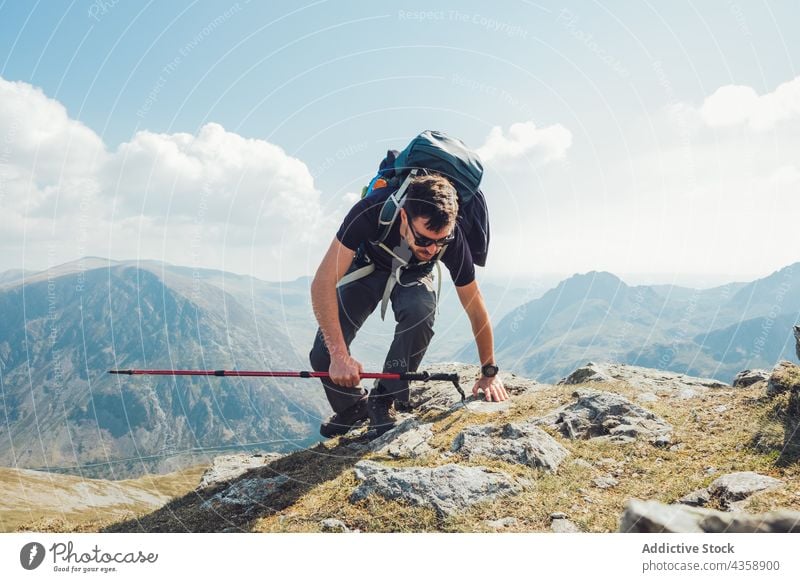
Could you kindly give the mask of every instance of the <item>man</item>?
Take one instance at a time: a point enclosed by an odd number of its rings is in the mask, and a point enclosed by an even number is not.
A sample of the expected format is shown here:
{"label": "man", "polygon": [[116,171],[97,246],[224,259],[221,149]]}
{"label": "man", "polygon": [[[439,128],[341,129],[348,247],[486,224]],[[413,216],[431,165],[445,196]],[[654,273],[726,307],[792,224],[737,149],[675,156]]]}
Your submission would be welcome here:
{"label": "man", "polygon": [[[349,347],[357,332],[385,295],[390,298],[396,322],[394,337],[383,368],[384,372],[416,372],[432,338],[437,297],[433,285],[433,268],[437,255],[449,270],[461,303],[470,319],[482,366],[482,374],[473,387],[473,396],[482,390],[486,400],[502,401],[509,397],[497,373],[491,323],[475,277],[475,271],[467,241],[457,222],[458,200],[456,190],[446,178],[435,174],[415,177],[408,187],[406,200],[383,246],[375,245],[381,206],[392,192],[379,190],[355,204],[344,220],[320,265],[311,286],[312,303],[319,326],[310,358],[314,371],[329,371],[330,377],[321,380],[335,414],[322,424],[320,431],[325,438],[343,434],[366,418],[379,436],[395,425],[394,409],[409,409],[408,381],[380,379],[368,395],[359,385],[362,366],[349,352]],[[373,266],[368,275],[348,280],[348,275]],[[363,245],[365,252],[355,253]]]}

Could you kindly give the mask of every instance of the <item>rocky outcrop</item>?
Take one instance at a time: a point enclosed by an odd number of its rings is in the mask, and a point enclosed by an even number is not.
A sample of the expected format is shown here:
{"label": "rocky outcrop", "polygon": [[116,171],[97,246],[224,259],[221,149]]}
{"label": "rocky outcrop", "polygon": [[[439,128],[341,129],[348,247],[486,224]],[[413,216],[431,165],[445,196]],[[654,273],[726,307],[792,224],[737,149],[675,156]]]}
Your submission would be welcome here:
{"label": "rocky outcrop", "polygon": [[793,328],[793,331],[796,343],[796,354],[799,361],[800,359],[800,326],[795,325]]}
{"label": "rocky outcrop", "polygon": [[774,397],[782,393],[791,391],[794,388],[800,389],[800,367],[788,361],[781,361],[774,368],[769,378],[766,393],[767,397]]}
{"label": "rocky outcrop", "polygon": [[676,504],[670,505],[655,501],[644,501],[633,499],[627,502],[620,521],[619,532],[630,533],[800,533],[800,511],[781,510],[758,514],[749,514],[737,512],[725,512]]}
{"label": "rocky outcrop", "polygon": [[[461,405],[461,398],[451,382],[441,381],[415,382],[410,382],[410,398],[412,407],[417,413],[422,414],[433,411],[446,412]],[[509,409],[513,404],[513,400],[501,402],[485,402],[481,393],[477,399],[472,396],[470,392],[480,373],[479,366],[456,363],[439,363],[426,366],[426,370],[432,373],[458,373],[460,380],[461,386],[467,395],[466,405],[471,411],[485,413],[498,412]],[[518,396],[547,387],[532,380],[506,372],[501,372],[500,376],[506,390],[510,396]]]}
{"label": "rocky outcrop", "polygon": [[678,503],[690,506],[701,507],[715,501],[725,511],[741,510],[742,502],[755,493],[781,486],[781,481],[771,477],[748,471],[744,472],[729,473],[714,480],[707,488],[696,490],[679,499]]}
{"label": "rocky outcrop", "polygon": [[374,493],[386,499],[399,501],[418,506],[431,507],[442,517],[452,515],[481,502],[490,501],[502,496],[518,493],[522,488],[506,473],[491,471],[484,467],[476,467],[451,464],[435,467],[413,467],[397,468],[385,466],[372,461],[360,461],[355,466],[355,475],[360,483],[350,496],[351,502],[357,502]]}
{"label": "rocky outcrop", "polygon": [[242,479],[233,483],[201,504],[204,509],[222,510],[225,505],[243,506],[253,511],[257,510],[259,505],[272,495],[284,484],[290,479],[285,474],[270,478],[255,477]]}
{"label": "rocky outcrop", "polygon": [[568,376],[559,381],[559,384],[568,385],[596,382],[612,383],[621,382],[646,393],[683,398],[692,398],[711,389],[728,387],[724,383],[713,379],[693,377],[682,374],[654,369],[622,364],[589,362],[584,366],[580,367]]}
{"label": "rocky outcrop", "polygon": [[416,418],[410,417],[400,422],[395,428],[370,442],[367,449],[380,455],[395,458],[415,458],[435,452],[427,442],[433,437],[432,424],[421,424]]}
{"label": "rocky outcrop", "polygon": [[731,386],[738,388],[743,388],[748,387],[758,382],[769,380],[770,374],[768,371],[761,369],[755,369],[753,370],[747,369],[738,373],[734,378]]}
{"label": "rocky outcrop", "polygon": [[491,458],[535,468],[540,468],[551,472],[555,471],[570,453],[552,437],[531,422],[509,423],[500,426],[488,425],[472,426],[460,432],[454,440],[450,451],[463,455],[470,460],[477,458]]}
{"label": "rocky outcrop", "polygon": [[672,426],[653,413],[631,402],[620,394],[584,389],[579,389],[572,394],[577,398],[577,402],[563,406],[551,413],[535,421],[537,424],[549,426],[557,430],[564,436],[571,439],[586,439],[601,438],[616,443],[624,443],[631,442],[639,438],[645,438],[661,447],[669,444]]}
{"label": "rocky outcrop", "polygon": [[277,453],[257,453],[253,454],[241,453],[226,455],[215,457],[211,467],[206,470],[201,479],[198,489],[204,489],[213,485],[234,479],[241,476],[249,470],[261,467],[270,463],[282,457],[282,455]]}

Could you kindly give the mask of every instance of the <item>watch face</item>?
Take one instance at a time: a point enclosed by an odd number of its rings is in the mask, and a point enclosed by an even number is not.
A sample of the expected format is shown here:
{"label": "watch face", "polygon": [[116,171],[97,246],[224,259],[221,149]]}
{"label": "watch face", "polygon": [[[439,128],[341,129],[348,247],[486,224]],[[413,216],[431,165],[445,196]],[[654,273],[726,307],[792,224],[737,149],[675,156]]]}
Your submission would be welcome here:
{"label": "watch face", "polygon": [[495,376],[498,372],[499,371],[499,367],[495,365],[486,365],[482,367],[482,372],[485,376],[490,377]]}

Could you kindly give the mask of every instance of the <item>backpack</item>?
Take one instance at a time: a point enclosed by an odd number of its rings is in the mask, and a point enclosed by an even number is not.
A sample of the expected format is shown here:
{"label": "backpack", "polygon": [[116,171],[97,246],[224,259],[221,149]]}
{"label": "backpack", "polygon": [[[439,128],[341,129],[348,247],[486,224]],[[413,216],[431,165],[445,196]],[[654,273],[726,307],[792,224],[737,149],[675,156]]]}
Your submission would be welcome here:
{"label": "backpack", "polygon": [[381,161],[377,174],[362,191],[362,198],[371,196],[377,191],[386,188],[394,192],[383,205],[380,215],[377,244],[385,241],[405,201],[405,190],[414,177],[435,172],[449,179],[456,189],[459,201],[457,221],[466,237],[474,264],[484,267],[486,263],[490,238],[488,212],[484,196],[479,187],[483,173],[483,166],[477,154],[468,148],[462,141],[438,131],[427,130],[417,135],[403,151],[388,150],[385,158]]}
{"label": "backpack", "polygon": [[[479,187],[483,173],[482,164],[477,154],[468,148],[462,141],[448,136],[442,132],[427,130],[415,137],[403,151],[389,150],[380,164],[377,174],[362,191],[362,199],[387,190],[392,192],[383,204],[379,217],[378,237],[369,244],[381,248],[401,263],[406,263],[384,244],[405,202],[407,187],[416,176],[429,174],[435,172],[449,179],[457,191],[459,202],[457,222],[464,233],[475,265],[485,266],[489,243],[489,228],[488,211],[484,197]],[[347,284],[371,273],[376,267],[369,261],[363,243],[357,251],[356,262],[362,266],[345,276],[337,283],[337,287]],[[401,264],[388,280],[381,303],[381,318],[385,319],[386,310],[393,286],[400,283]],[[439,260],[447,248],[445,244],[434,258],[438,272],[437,311],[442,279]]]}

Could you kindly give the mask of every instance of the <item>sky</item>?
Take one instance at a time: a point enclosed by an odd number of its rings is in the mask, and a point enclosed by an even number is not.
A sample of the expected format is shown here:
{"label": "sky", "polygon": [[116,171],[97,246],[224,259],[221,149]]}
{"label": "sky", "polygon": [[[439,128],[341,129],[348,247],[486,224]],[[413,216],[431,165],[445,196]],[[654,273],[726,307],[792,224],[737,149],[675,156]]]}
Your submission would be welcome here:
{"label": "sky", "polygon": [[800,6],[794,1],[756,2],[426,2],[134,2],[123,0],[32,2],[0,2],[0,269],[41,269],[91,255],[123,260],[152,259],[282,280],[313,274],[340,223],[388,149],[402,149],[419,131],[437,129],[459,138],[481,155],[486,170],[482,185],[490,211],[492,240],[487,265],[478,278],[513,285],[590,270],[612,271],[630,283],[672,282],[700,286],[763,276],[800,259],[796,234],[800,205],[800,39],[791,25],[800,21]]}

